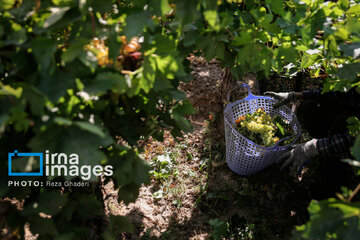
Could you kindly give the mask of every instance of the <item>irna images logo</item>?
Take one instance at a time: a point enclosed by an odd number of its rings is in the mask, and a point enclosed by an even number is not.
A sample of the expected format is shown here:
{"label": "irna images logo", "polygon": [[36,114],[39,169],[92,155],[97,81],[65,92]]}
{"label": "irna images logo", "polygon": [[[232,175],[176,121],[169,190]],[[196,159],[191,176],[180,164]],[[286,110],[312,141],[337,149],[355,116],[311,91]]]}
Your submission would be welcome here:
{"label": "irna images logo", "polygon": [[[113,176],[113,166],[109,165],[97,165],[93,166],[89,165],[81,165],[78,154],[72,153],[68,155],[64,153],[49,153],[49,150],[46,150],[45,153],[21,153],[16,150],[13,152],[8,153],[8,176],[55,176],[68,176],[75,177],[79,176],[84,180],[89,180],[93,176],[99,176],[103,174],[106,176]],[[33,160],[39,158],[39,171],[35,172],[32,171],[32,166],[28,167],[29,162],[38,162]],[[20,166],[18,165],[26,166],[25,170],[19,172],[14,170],[14,165]],[[26,157],[33,161],[25,161],[21,158]],[[30,169],[31,171],[26,170]]]}
{"label": "irna images logo", "polygon": [[[16,149],[13,153],[9,153],[8,156],[8,175],[11,176],[43,176],[43,153],[18,153],[18,151]],[[12,162],[15,157],[39,157],[40,165],[39,172],[13,172],[12,169]]]}

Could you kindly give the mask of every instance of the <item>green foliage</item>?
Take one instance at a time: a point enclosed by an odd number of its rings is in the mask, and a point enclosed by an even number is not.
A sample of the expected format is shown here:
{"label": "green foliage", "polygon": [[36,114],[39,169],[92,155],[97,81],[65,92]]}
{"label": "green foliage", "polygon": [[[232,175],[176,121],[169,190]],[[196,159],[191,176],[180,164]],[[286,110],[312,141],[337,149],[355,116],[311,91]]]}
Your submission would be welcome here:
{"label": "green foliage", "polygon": [[[186,95],[177,90],[180,81],[187,80],[187,68],[184,64],[186,55],[181,55],[177,50],[179,42],[176,32],[166,34],[163,22],[171,8],[167,2],[149,1],[151,7],[144,10],[145,2],[134,4],[124,1],[57,1],[0,1],[0,150],[3,161],[7,160],[6,154],[16,149],[22,152],[28,152],[75,153],[79,155],[80,165],[112,165],[114,172],[112,179],[119,192],[119,199],[127,203],[136,199],[140,185],[148,181],[149,166],[139,157],[138,140],[144,140],[151,136],[156,139],[161,139],[164,130],[170,130],[174,136],[181,136],[183,131],[191,131],[191,126],[184,116],[193,112],[192,106],[184,99]],[[99,194],[99,177],[93,176],[89,180],[93,187],[59,193],[59,188],[41,187],[27,187],[25,191],[19,191],[18,187],[1,186],[1,197],[14,197],[20,200],[25,199],[24,211],[10,211],[6,213],[8,219],[7,226],[10,230],[23,229],[24,222],[29,222],[32,232],[40,234],[39,239],[87,239],[90,233],[88,222],[95,217],[101,217],[105,214],[102,209],[102,197],[94,197]],[[123,74],[122,68],[115,64],[123,43],[119,40],[121,35],[143,37],[141,52],[143,56],[135,70]],[[123,217],[110,216],[107,228],[103,234],[104,239],[114,239],[120,232],[133,230],[133,226]],[[86,50],[86,46],[95,37],[102,39],[109,48],[109,56],[114,63],[106,65],[99,64],[96,54]],[[57,181],[78,180],[78,177],[56,177]],[[51,181],[55,177],[35,177],[30,180]],[[119,138],[126,142],[126,147],[116,144]],[[1,182],[6,183],[8,179],[5,174],[1,174]],[[5,161],[0,168],[3,173],[7,172]],[[50,214],[51,218],[40,217],[39,213]],[[105,182],[109,181],[110,177],[105,177]],[[20,180],[15,177],[10,180]],[[159,20],[155,15],[164,20]]]}
{"label": "green foliage", "polygon": [[[358,1],[343,0],[335,2],[290,0],[286,1],[251,0],[245,1],[164,0],[128,1],[103,0],[79,1],[58,0],[48,1],[24,1],[0,0],[0,151],[5,162],[7,153],[16,149],[22,152],[48,150],[52,152],[79,153],[81,164],[111,164],[114,168],[114,183],[119,192],[119,199],[127,203],[136,199],[139,186],[148,180],[149,167],[139,156],[138,141],[151,137],[161,140],[164,130],[170,130],[173,136],[181,136],[183,131],[191,131],[191,125],[183,116],[194,113],[190,103],[184,100],[186,95],[177,90],[179,83],[189,79],[189,69],[186,57],[191,53],[202,54],[208,59],[217,58],[224,67],[228,67],[235,78],[239,78],[246,72],[258,73],[259,77],[268,77],[271,73],[283,74],[290,77],[299,72],[307,72],[312,77],[323,77],[325,91],[337,90],[346,91],[353,87],[360,89],[359,75],[360,13]],[[0,197],[9,196],[25,200],[24,214],[10,207],[7,213],[8,227],[22,234],[23,224],[28,221],[34,233],[41,233],[39,239],[86,239],[89,235],[88,220],[95,216],[103,216],[101,201],[93,196],[98,192],[97,187],[79,192],[71,191],[60,197],[56,195],[57,189],[42,187],[32,187],[22,191],[16,188],[0,185]],[[116,61],[123,44],[120,39],[121,35],[142,37],[141,59],[135,70],[124,73]],[[96,54],[85,49],[94,37],[102,39],[108,48],[109,64],[99,64]],[[111,218],[107,229],[103,234],[105,239],[112,239],[121,231],[132,231],[131,225],[122,218]],[[40,218],[34,208],[35,203],[44,205],[42,211],[49,212],[52,218]],[[359,160],[360,141],[359,136],[352,150],[355,158]],[[55,202],[54,209],[50,209],[43,201]],[[7,183],[6,174],[0,174],[1,183]],[[6,173],[6,163],[0,165],[1,172]],[[118,139],[128,144],[124,146],[117,145]],[[95,187],[99,178],[91,178]],[[44,181],[49,180],[44,177],[38,179]]]}
{"label": "green foliage", "polygon": [[346,240],[355,239],[360,235],[360,203],[351,203],[331,198],[320,201],[313,200],[308,208],[310,215],[310,221],[303,225],[296,228],[293,235],[292,239],[342,239]]}
{"label": "green foliage", "polygon": [[110,216],[109,223],[110,221],[110,225],[106,231],[103,235],[104,239],[109,240],[113,239],[112,235],[113,236],[115,234],[120,234],[125,231],[132,232],[134,231],[134,227],[133,225],[126,217],[122,216]]}
{"label": "green foliage", "polygon": [[356,137],[356,139],[353,147],[350,148],[352,154],[356,160],[360,162],[360,122],[358,118],[356,117],[352,117],[347,120],[347,121],[349,125],[348,126],[349,132],[352,137]]}
{"label": "green foliage", "polygon": [[168,153],[164,155],[161,155],[156,157],[152,162],[151,165],[154,168],[148,173],[157,181],[165,181],[171,176],[176,176],[176,173],[173,161]]}
{"label": "green foliage", "polygon": [[[168,197],[172,194],[179,195],[175,191],[179,188],[174,184],[174,180],[179,176],[179,171],[176,164],[173,154],[169,153],[166,153],[155,157],[150,163],[151,170],[149,172],[151,179],[155,180],[159,185],[159,189],[153,193],[153,199],[159,199]],[[178,199],[173,202],[174,205],[181,206],[182,202]]]}
{"label": "green foliage", "polygon": [[212,237],[215,239],[221,239],[221,237],[226,236],[226,235],[228,231],[228,223],[220,220],[217,218],[215,219],[211,219],[209,220],[209,224],[212,226],[213,230]]}
{"label": "green foliage", "polygon": [[355,158],[356,160],[360,162],[360,137],[358,136],[355,141],[354,145],[350,148],[352,154]]}
{"label": "green foliage", "polygon": [[232,239],[247,240],[256,239],[256,235],[255,225],[253,224],[249,224],[244,218],[240,217],[236,214],[226,221],[222,221],[218,218],[212,219],[209,220],[209,223],[213,230],[211,236],[212,239]]}
{"label": "green foliage", "polygon": [[217,4],[199,1],[198,7],[193,10],[195,16],[201,16],[201,10],[203,10],[204,19],[207,24],[203,25],[203,19],[194,19],[183,28],[183,38],[182,43],[185,48],[199,50],[209,59],[215,57],[222,61],[223,65],[229,67],[232,73],[236,78],[247,72],[259,73],[259,76],[268,76],[273,72],[285,74],[290,77],[299,72],[306,72],[315,78],[326,74],[325,85],[327,90],[347,90],[352,86],[359,86],[358,65],[360,34],[359,16],[360,14],[358,2],[350,4],[348,0],[335,2],[311,1],[267,1],[251,0],[249,1],[217,1]]}
{"label": "green foliage", "polygon": [[4,9],[9,9],[15,4],[15,0],[1,0],[0,3],[0,7]]}

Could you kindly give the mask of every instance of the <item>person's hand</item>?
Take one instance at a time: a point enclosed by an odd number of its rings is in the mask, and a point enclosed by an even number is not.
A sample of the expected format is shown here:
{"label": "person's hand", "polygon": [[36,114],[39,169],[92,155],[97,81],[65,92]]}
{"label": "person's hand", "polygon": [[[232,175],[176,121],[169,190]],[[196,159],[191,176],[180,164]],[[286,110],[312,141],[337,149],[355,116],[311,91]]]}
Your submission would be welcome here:
{"label": "person's hand", "polygon": [[274,92],[268,91],[264,93],[264,95],[272,97],[278,101],[274,106],[274,108],[277,108],[281,106],[290,102],[294,102],[297,100],[297,96],[295,92],[280,92],[278,93]]}
{"label": "person's hand", "polygon": [[282,170],[289,166],[289,171],[290,175],[296,177],[300,172],[305,163],[313,157],[319,155],[319,152],[316,145],[316,139],[313,139],[309,141],[304,143],[298,144],[293,146],[293,148],[289,150],[282,154],[277,162],[279,163],[280,162],[284,161],[284,162],[281,167],[280,170]]}

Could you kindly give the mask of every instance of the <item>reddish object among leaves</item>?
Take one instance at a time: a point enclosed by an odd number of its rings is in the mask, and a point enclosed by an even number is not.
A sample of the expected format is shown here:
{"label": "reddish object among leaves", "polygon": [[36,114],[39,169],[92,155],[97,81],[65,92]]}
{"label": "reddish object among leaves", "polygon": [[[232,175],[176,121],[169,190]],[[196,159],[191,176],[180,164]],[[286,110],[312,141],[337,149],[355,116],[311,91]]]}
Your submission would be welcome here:
{"label": "reddish object among leaves", "polygon": [[240,122],[245,120],[245,116],[240,116],[239,118],[235,120],[235,124],[237,124],[237,126]]}
{"label": "reddish object among leaves", "polygon": [[135,71],[135,70],[139,68],[140,64],[140,62],[142,59],[142,53],[140,52],[134,52],[124,56],[125,55],[120,55],[118,58],[118,60],[122,62],[123,70]]}

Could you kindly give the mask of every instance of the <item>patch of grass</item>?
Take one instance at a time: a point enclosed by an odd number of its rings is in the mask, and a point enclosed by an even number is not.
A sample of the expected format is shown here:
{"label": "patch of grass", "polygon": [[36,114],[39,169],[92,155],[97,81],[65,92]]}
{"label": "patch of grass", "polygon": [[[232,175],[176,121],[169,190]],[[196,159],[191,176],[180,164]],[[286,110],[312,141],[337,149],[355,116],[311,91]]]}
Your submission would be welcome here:
{"label": "patch of grass", "polygon": [[153,169],[149,172],[150,174],[153,178],[154,179],[159,182],[164,182],[168,181],[171,176],[175,176],[176,177],[178,175],[178,171],[176,167],[176,163],[173,158],[171,158],[170,154],[166,153],[166,154],[155,157],[151,163],[150,161],[150,165]]}
{"label": "patch of grass", "polygon": [[151,235],[151,231],[154,229],[150,228],[148,229],[147,229],[143,236],[140,238],[143,240],[153,240],[157,239],[157,238]]}
{"label": "patch of grass", "polygon": [[[198,187],[200,183],[204,181],[207,177],[207,172],[205,171],[207,164],[207,159],[199,159],[195,150],[190,147],[192,146],[187,146],[186,141],[182,142],[170,149],[163,149],[162,155],[158,155],[150,159],[149,163],[152,169],[149,173],[152,179],[156,184],[156,190],[153,194],[153,199],[161,199],[163,198],[171,201],[172,205],[176,206],[178,209],[182,207],[184,198],[186,194],[186,190],[193,188],[200,190]],[[190,165],[186,164],[181,164],[185,162],[192,162],[195,163]]]}

